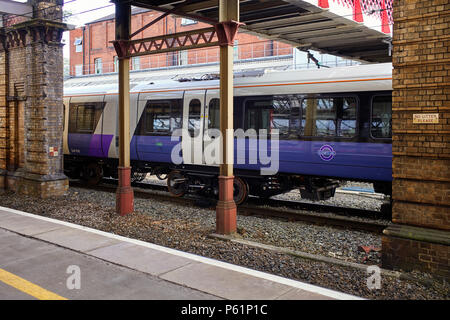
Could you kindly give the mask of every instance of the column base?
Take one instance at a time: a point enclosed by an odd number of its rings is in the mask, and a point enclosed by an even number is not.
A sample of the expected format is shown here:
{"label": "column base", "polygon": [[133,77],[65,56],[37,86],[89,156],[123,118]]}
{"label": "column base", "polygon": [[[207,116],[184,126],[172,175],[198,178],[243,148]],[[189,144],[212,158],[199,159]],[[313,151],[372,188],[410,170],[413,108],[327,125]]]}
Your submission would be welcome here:
{"label": "column base", "polygon": [[217,204],[216,211],[216,233],[224,235],[235,233],[237,229],[237,208],[235,203],[233,199],[233,187],[234,177],[223,176],[219,176],[219,200]]}
{"label": "column base", "polygon": [[13,190],[18,193],[31,196],[38,197],[43,199],[64,196],[66,195],[69,187],[69,180],[64,174],[54,175],[41,175],[28,173],[21,171],[16,171],[13,176],[8,175],[7,178],[8,188]]}
{"label": "column base", "polygon": [[394,224],[384,230],[382,240],[382,267],[388,269],[400,269],[406,271],[418,270],[429,273],[439,279],[444,279],[450,282],[450,233],[447,231],[402,225]]}
{"label": "column base", "polygon": [[123,216],[132,213],[134,210],[134,194],[133,190],[131,186],[131,167],[119,167],[118,170],[119,184],[116,193],[116,211],[119,215]]}

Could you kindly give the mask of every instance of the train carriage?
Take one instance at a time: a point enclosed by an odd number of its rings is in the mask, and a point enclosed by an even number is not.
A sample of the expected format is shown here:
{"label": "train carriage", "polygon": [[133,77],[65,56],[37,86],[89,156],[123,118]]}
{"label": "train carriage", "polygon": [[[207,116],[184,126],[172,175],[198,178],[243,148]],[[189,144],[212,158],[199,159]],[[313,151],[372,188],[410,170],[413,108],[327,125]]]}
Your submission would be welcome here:
{"label": "train carriage", "polygon": [[[392,65],[387,63],[325,69],[266,72],[260,75],[236,77],[234,87],[234,128],[245,135],[236,135],[234,160],[235,174],[235,200],[238,204],[243,202],[249,194],[266,197],[299,188],[303,197],[316,200],[325,199],[334,195],[335,188],[343,181],[364,181],[374,183],[376,191],[390,194],[392,174],[391,119],[392,95]],[[204,154],[215,140],[211,136],[212,129],[219,129],[220,119],[219,80],[211,76],[198,79],[164,80],[145,81],[133,85],[130,92],[130,129],[131,137],[130,152],[133,180],[142,180],[148,172],[168,179],[169,190],[178,197],[192,191],[217,195],[218,166],[207,161]],[[104,84],[93,80],[86,86],[65,87],[64,99],[65,113],[64,146],[65,172],[69,177],[82,178],[90,183],[97,183],[103,177],[116,176],[118,161],[118,92],[116,84]],[[274,171],[269,174],[260,174],[268,167],[267,158],[277,162]],[[181,162],[174,162],[173,151],[178,146],[181,150]],[[264,158],[260,148],[267,142],[270,150]],[[176,129],[185,130],[184,136],[172,137]],[[267,138],[254,133],[268,132]]]}

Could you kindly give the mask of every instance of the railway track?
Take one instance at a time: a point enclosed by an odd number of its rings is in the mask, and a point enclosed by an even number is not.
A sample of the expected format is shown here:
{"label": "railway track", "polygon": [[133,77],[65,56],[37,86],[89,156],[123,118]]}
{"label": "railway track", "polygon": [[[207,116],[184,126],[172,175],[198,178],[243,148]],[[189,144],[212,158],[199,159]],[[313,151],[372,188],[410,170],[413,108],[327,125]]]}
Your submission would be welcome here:
{"label": "railway track", "polygon": [[[238,214],[243,215],[285,219],[289,221],[301,221],[316,224],[363,231],[377,233],[381,233],[387,226],[389,221],[380,219],[380,212],[354,208],[347,208],[335,206],[286,200],[266,199],[262,200],[256,197],[249,197],[248,201],[244,204],[238,207]],[[216,204],[215,200],[207,199],[196,196],[187,196],[178,198],[169,194],[166,186],[157,184],[139,183],[133,183],[135,197],[165,201],[186,205],[197,206],[214,209]],[[88,186],[76,180],[71,180],[70,183],[73,186],[92,189],[109,192],[115,192],[117,183],[117,180],[111,179],[104,179],[101,184],[94,186]],[[368,218],[365,220],[361,220],[354,217],[359,217]]]}

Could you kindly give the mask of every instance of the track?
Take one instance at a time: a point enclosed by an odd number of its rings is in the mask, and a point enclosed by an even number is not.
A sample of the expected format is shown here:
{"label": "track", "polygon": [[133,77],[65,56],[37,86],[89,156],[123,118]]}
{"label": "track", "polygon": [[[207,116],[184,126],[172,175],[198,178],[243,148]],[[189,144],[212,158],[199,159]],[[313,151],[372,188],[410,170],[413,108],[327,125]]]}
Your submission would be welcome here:
{"label": "track", "polygon": [[[238,214],[248,216],[255,216],[277,218],[285,219],[291,221],[301,221],[316,224],[357,230],[380,233],[387,227],[389,221],[380,219],[380,212],[353,208],[346,208],[320,204],[281,200],[270,199],[262,200],[256,197],[249,197],[248,201],[244,204],[238,207]],[[167,192],[167,187],[162,185],[143,183],[132,183],[135,196],[140,198],[174,202],[185,205],[198,206],[214,209],[216,204],[216,199],[207,199],[195,196],[186,196],[178,198],[171,195]],[[104,179],[101,184],[94,186],[88,186],[76,180],[71,180],[70,183],[73,186],[92,189],[109,192],[115,192],[117,183],[117,180],[111,179]],[[360,217],[367,218],[363,221],[354,217]]]}

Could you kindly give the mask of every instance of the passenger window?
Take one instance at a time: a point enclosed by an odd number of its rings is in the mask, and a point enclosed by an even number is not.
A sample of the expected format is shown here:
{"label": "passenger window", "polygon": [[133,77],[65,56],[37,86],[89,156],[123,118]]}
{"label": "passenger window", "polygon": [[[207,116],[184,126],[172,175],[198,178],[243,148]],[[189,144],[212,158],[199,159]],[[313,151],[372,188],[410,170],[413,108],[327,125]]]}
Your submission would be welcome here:
{"label": "passenger window", "polygon": [[182,112],[183,108],[182,105],[182,101],[181,99],[179,100],[172,100],[170,101],[171,105],[171,120],[170,118],[171,131],[182,128]]}
{"label": "passenger window", "polygon": [[392,96],[377,96],[373,98],[372,105],[371,131],[372,137],[377,138],[392,138]]}
{"label": "passenger window", "polygon": [[356,99],[352,97],[334,97],[332,98],[308,98],[303,100],[302,105],[302,135],[306,136],[327,137],[352,137],[356,135],[356,116],[357,114]]}
{"label": "passenger window", "polygon": [[191,100],[189,106],[188,127],[191,137],[197,136],[199,133],[200,127],[200,123],[201,117],[200,119],[201,109],[201,104],[200,100],[196,99],[192,99],[194,100]]}
{"label": "passenger window", "polygon": [[70,104],[69,113],[70,111],[69,120],[69,133],[84,133],[89,134],[94,133],[100,119],[104,106],[103,102],[93,102],[88,103],[76,103]]}
{"label": "passenger window", "polygon": [[145,129],[146,133],[161,134],[170,133],[170,105],[166,102],[160,101],[158,102],[148,102],[145,111]]}
{"label": "passenger window", "polygon": [[250,100],[246,102],[246,112],[245,129],[254,129],[257,131],[264,129],[271,133],[273,129],[277,129],[281,139],[288,139],[297,137],[300,129],[300,105],[298,100],[296,97],[287,95],[281,95],[262,99],[260,100]]}
{"label": "passenger window", "polygon": [[212,99],[209,104],[208,117],[208,129],[220,129],[220,100],[216,98],[217,99]]}
{"label": "passenger window", "polygon": [[151,100],[147,101],[143,115],[136,129],[137,135],[170,135],[173,130],[182,128],[182,99],[167,99],[165,100]]}

